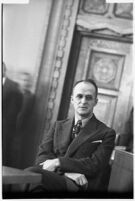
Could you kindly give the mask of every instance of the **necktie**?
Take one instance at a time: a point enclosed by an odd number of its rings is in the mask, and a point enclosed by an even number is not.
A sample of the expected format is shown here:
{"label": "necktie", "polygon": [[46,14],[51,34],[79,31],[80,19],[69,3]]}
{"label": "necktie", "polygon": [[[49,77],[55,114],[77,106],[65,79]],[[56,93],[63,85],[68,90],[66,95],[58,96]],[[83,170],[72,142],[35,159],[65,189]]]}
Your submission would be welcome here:
{"label": "necktie", "polygon": [[77,136],[81,129],[82,123],[82,121],[80,120],[78,120],[76,125],[73,126],[72,137],[73,139]]}

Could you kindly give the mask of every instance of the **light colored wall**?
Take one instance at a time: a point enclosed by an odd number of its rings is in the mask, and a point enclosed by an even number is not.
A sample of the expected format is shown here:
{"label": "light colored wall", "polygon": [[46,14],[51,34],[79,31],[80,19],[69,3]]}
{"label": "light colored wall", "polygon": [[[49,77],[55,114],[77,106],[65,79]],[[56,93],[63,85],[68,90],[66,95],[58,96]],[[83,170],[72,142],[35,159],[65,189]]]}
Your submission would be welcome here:
{"label": "light colored wall", "polygon": [[32,91],[34,91],[40,65],[41,58],[48,25],[49,21],[50,12],[52,3],[52,0],[30,0],[29,4],[4,4],[3,7],[3,59],[6,64],[8,70],[8,74],[11,79],[21,82],[20,74],[23,72],[29,73],[32,77]]}

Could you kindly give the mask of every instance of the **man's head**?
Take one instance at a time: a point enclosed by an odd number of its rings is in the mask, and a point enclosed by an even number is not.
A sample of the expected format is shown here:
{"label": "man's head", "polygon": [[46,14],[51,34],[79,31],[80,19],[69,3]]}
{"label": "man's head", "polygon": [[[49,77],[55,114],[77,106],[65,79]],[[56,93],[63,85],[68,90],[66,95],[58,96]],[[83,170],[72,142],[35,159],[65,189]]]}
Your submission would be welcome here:
{"label": "man's head", "polygon": [[75,116],[76,114],[79,118],[81,117],[82,119],[85,118],[89,117],[93,112],[93,110],[95,106],[97,103],[97,97],[98,89],[96,83],[91,79],[86,79],[88,80],[83,80],[79,81],[74,85],[73,89],[72,100],[71,98],[75,111]]}

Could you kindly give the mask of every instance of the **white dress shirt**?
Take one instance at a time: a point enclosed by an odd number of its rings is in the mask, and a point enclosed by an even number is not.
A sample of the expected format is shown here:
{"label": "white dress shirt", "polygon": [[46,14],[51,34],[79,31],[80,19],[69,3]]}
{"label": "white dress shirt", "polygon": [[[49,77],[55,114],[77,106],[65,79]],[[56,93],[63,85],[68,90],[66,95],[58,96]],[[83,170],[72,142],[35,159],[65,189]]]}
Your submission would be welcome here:
{"label": "white dress shirt", "polygon": [[80,119],[75,116],[75,126],[77,122],[79,120],[83,121],[82,122],[82,127],[84,127],[88,121],[92,118],[93,114],[92,112],[92,115],[91,115],[88,117],[84,119]]}

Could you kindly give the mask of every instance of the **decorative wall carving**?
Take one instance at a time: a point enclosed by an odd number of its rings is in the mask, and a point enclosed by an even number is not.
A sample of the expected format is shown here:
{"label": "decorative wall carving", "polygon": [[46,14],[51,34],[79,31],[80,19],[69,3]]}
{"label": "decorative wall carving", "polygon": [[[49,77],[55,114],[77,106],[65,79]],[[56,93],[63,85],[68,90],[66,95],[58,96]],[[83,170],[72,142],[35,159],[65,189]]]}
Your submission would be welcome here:
{"label": "decorative wall carving", "polygon": [[87,0],[84,0],[82,4],[82,10],[85,12],[91,13],[102,14],[106,13],[108,8],[108,4],[105,3],[105,0],[89,0],[91,1]]}
{"label": "decorative wall carving", "polygon": [[52,83],[50,91],[48,103],[47,110],[46,121],[46,125],[45,130],[48,131],[50,127],[51,123],[51,120],[53,116],[53,111],[54,109],[56,96],[59,82],[61,74],[61,70],[64,58],[66,54],[65,49],[65,48],[67,44],[67,40],[69,33],[70,30],[69,29],[71,21],[72,13],[72,9],[74,2],[74,0],[68,0],[66,2],[63,19],[61,26],[60,35],[59,39],[57,52],[54,69],[52,80],[51,84]]}
{"label": "decorative wall carving", "polygon": [[[104,29],[106,33],[106,35],[111,35],[117,37],[124,36],[124,39],[129,39],[129,34],[131,37],[130,36],[131,40],[133,36],[133,3],[106,3],[106,1],[102,0],[81,0],[79,12],[77,19],[78,30],[80,29],[101,34]],[[101,31],[101,33],[98,32]]]}
{"label": "decorative wall carving", "polygon": [[91,14],[104,15],[108,18],[116,18],[114,17],[124,18],[132,20],[133,18],[133,3],[106,3],[106,0],[82,0],[80,6],[80,13],[84,13],[88,14],[89,13]]}
{"label": "decorative wall carving", "polygon": [[89,65],[88,66],[87,68],[89,69],[88,76],[94,79],[100,87],[114,89],[119,89],[119,87],[121,79],[122,69],[124,60],[124,56],[105,52],[99,52],[92,50],[91,52]]}
{"label": "decorative wall carving", "polygon": [[129,50],[129,45],[124,43],[119,43],[115,41],[111,41],[111,39],[109,42],[105,40],[96,39],[93,39],[89,40],[89,48],[102,48],[112,50],[120,49],[119,48],[123,50],[123,52],[127,52],[128,54]]}
{"label": "decorative wall carving", "polygon": [[104,58],[100,58],[98,57],[96,58],[95,59],[95,63],[93,69],[93,75],[95,79],[99,82],[101,82],[105,84],[109,83],[110,82],[115,79],[116,71],[117,68],[115,60],[114,62],[113,59]]}
{"label": "decorative wall carving", "polygon": [[114,15],[121,18],[133,19],[133,3],[118,3],[114,5]]}

